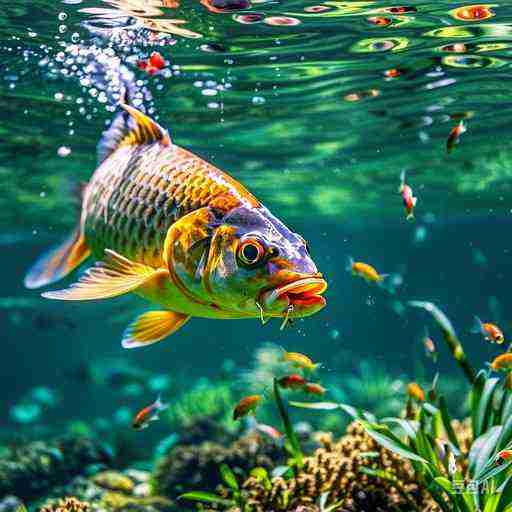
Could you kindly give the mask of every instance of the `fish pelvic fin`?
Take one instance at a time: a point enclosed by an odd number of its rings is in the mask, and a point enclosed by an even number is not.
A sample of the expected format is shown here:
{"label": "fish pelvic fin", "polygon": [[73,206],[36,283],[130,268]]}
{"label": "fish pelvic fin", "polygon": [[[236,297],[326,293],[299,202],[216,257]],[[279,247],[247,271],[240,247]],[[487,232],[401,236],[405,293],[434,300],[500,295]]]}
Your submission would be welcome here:
{"label": "fish pelvic fin", "polygon": [[81,300],[96,300],[114,297],[131,292],[142,286],[151,284],[168,275],[168,271],[162,268],[156,269],[143,264],[132,261],[111,250],[105,249],[105,259],[99,262],[93,267],[87,270],[78,281],[66,289],[42,293],[43,297],[51,299],[76,301]]}
{"label": "fish pelvic fin", "polygon": [[60,280],[70,273],[77,267],[90,255],[90,251],[85,242],[85,239],[79,226],[69,237],[59,245],[52,248],[40,257],[30,269],[26,275],[24,281],[25,288],[34,289],[46,286]]}
{"label": "fish pelvic fin", "polygon": [[159,142],[165,146],[169,146],[172,143],[168,132],[155,121],[141,111],[134,107],[123,102],[119,104],[124,110],[115,117],[110,126],[103,134],[97,149],[98,163],[102,163],[106,159],[121,146],[139,145],[148,144]]}
{"label": "fish pelvic fin", "polygon": [[[171,311],[149,311],[137,317],[128,327],[125,331],[122,341],[122,346],[127,349],[142,347],[150,345],[162,340],[175,332],[179,329],[190,319],[189,315],[184,314]],[[159,410],[164,410],[167,406],[161,402],[160,397],[158,397],[156,404]]]}

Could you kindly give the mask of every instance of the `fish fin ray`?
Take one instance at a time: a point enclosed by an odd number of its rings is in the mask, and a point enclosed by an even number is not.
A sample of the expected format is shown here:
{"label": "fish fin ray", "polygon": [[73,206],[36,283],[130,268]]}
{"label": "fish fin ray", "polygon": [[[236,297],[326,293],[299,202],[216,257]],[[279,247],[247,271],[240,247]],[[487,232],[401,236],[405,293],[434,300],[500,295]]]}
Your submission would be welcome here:
{"label": "fish fin ray", "polygon": [[189,315],[184,314],[171,311],[149,311],[137,317],[126,329],[122,341],[123,348],[136,348],[152,344],[162,340],[175,332],[185,324],[190,319]]}
{"label": "fish fin ray", "polygon": [[25,288],[34,289],[46,286],[60,280],[70,273],[84,261],[90,254],[90,250],[87,246],[80,227],[77,227],[70,237],[60,244],[52,248],[42,255],[33,265],[27,273],[24,280]]}
{"label": "fish fin ray", "polygon": [[166,146],[170,146],[171,142],[168,132],[155,121],[141,111],[123,102],[119,104],[125,111],[117,114],[110,126],[103,134],[98,145],[97,150],[98,163],[102,163],[105,160],[121,146],[128,145],[139,145],[159,142]]}
{"label": "fish fin ray", "polygon": [[125,294],[135,290],[143,285],[147,284],[152,280],[168,274],[166,268],[155,269],[146,265],[132,261],[111,250],[105,249],[105,259],[99,262],[93,267],[87,270],[78,281],[66,289],[43,293],[43,297],[60,300],[94,300],[110,298]]}

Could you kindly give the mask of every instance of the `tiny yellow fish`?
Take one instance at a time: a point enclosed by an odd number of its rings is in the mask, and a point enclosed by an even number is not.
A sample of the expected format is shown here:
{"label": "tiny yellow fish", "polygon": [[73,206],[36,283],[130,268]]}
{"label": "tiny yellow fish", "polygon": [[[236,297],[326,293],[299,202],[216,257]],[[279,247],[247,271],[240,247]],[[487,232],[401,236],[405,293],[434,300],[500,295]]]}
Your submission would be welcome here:
{"label": "tiny yellow fish", "polygon": [[378,283],[382,283],[389,274],[379,274],[377,270],[372,266],[368,264],[363,262],[355,261],[350,257],[347,266],[347,271],[351,272],[353,275],[358,276],[362,278],[368,282]]}
{"label": "tiny yellow fish", "polygon": [[282,360],[286,362],[292,363],[292,365],[298,368],[313,371],[322,365],[319,363],[315,363],[307,356],[303,354],[296,352],[291,352],[283,351]]}
{"label": "tiny yellow fish", "polygon": [[424,401],[425,399],[425,394],[423,390],[420,385],[415,382],[412,382],[407,385],[407,392],[408,396],[419,401]]}

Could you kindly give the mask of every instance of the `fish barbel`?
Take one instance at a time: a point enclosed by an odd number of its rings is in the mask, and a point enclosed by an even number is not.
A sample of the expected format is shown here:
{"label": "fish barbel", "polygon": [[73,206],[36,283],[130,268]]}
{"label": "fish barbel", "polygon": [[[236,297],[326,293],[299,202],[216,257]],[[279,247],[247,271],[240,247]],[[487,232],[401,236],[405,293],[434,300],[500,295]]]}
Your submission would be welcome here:
{"label": "fish barbel", "polygon": [[159,341],[177,330],[192,317],[227,319],[280,317],[285,319],[309,316],[326,306],[323,294],[327,285],[310,256],[304,238],[291,231],[238,182],[222,171],[185,149],[173,144],[167,131],[145,114],[131,106],[122,104],[123,109],[105,133],[98,147],[99,165],[88,184],[82,187],[80,217],[75,230],[67,240],[41,257],[27,274],[24,284],[29,288],[38,288],[56,282],[71,272],[91,255],[98,261],[67,289],[42,293],[47,298],[63,300],[92,300],[109,298],[133,292],[164,309],[141,314],[124,332],[123,347],[130,348],[143,346]]}

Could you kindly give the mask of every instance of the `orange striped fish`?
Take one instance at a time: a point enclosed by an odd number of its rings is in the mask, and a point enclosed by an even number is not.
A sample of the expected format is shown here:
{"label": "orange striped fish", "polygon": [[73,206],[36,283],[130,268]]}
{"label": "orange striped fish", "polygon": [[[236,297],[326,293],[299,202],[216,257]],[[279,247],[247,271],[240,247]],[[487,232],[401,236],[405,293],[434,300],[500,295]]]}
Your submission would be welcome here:
{"label": "orange striped fish", "polygon": [[29,288],[38,288],[59,281],[91,256],[98,261],[68,288],[44,293],[45,298],[64,300],[96,300],[134,293],[159,306],[159,310],[146,312],[134,320],[126,330],[122,343],[125,348],[145,346],[161,340],[176,331],[192,317],[223,319],[261,318],[263,322],[272,317],[294,318],[312,315],[325,306],[323,295],[327,285],[310,256],[304,239],[291,231],[238,182],[222,171],[172,142],[168,132],[148,116],[131,106],[122,103],[123,111],[117,116],[99,144],[99,166],[83,189],[81,211],[75,230],[67,240],[41,257],[27,274],[24,284]]}

